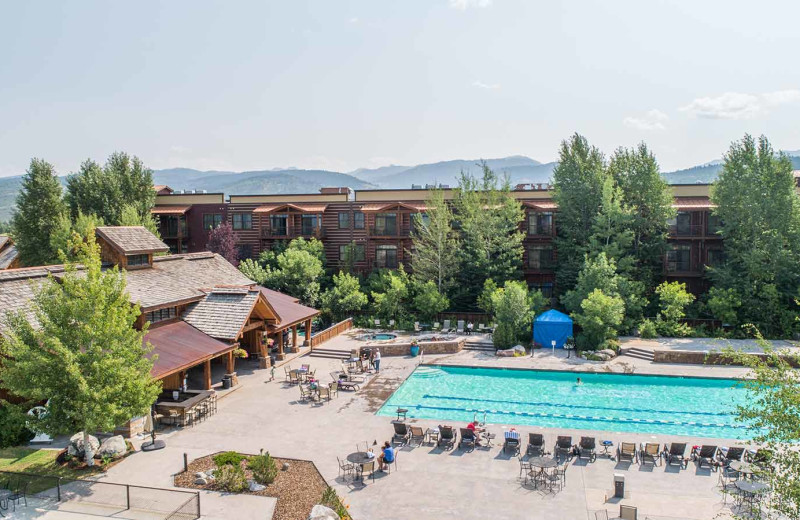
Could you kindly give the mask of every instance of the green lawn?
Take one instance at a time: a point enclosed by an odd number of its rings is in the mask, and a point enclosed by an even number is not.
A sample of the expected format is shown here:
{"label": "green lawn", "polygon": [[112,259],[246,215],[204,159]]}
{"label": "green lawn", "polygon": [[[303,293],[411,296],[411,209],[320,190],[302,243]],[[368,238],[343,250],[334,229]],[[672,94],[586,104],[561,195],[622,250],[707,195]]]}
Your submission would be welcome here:
{"label": "green lawn", "polygon": [[102,471],[99,464],[91,470],[85,469],[75,470],[68,467],[62,467],[56,464],[55,460],[60,450],[52,449],[41,449],[22,447],[14,447],[10,448],[0,449],[0,471],[22,472],[45,475],[59,476],[69,478],[78,478],[88,476]]}

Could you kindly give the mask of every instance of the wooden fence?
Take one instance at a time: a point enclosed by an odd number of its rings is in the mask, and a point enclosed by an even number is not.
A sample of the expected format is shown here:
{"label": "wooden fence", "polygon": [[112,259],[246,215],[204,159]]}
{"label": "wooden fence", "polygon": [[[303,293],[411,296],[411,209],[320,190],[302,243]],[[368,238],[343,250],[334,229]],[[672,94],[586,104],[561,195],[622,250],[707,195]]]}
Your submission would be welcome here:
{"label": "wooden fence", "polygon": [[335,324],[330,327],[312,335],[311,340],[311,347],[317,346],[342,333],[352,328],[353,326],[353,322],[352,318],[347,318],[347,319]]}

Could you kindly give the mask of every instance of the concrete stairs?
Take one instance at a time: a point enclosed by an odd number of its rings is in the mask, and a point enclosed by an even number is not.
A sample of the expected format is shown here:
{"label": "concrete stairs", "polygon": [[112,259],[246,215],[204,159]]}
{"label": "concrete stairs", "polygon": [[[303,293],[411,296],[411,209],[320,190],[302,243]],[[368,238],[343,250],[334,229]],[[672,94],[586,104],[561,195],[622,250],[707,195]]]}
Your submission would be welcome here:
{"label": "concrete stairs", "polygon": [[313,357],[333,359],[341,359],[346,360],[350,358],[350,352],[342,350],[326,348],[314,347],[308,356]]}
{"label": "concrete stairs", "polygon": [[464,345],[463,350],[473,351],[486,352],[494,353],[496,349],[492,343],[480,342],[466,342]]}
{"label": "concrete stairs", "polygon": [[631,347],[626,349],[623,349],[622,353],[627,356],[648,361],[654,361],[654,353],[652,350],[636,347]]}

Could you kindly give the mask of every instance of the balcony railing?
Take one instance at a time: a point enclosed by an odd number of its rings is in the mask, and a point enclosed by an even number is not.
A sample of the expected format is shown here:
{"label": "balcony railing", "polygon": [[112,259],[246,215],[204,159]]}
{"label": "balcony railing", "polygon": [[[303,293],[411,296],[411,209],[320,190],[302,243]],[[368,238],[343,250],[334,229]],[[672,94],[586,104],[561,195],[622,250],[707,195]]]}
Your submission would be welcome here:
{"label": "balcony railing", "polygon": [[407,236],[409,231],[402,232],[400,228],[398,228],[374,227],[374,226],[369,228],[370,236],[379,237],[394,237]]}
{"label": "balcony railing", "polygon": [[308,229],[301,229],[301,236],[307,237],[311,237],[319,239],[325,238],[326,234],[326,230],[320,226],[316,228]]}
{"label": "balcony railing", "polygon": [[704,236],[704,226],[700,225],[669,225],[668,230],[669,236],[674,237],[699,237]]}
{"label": "balcony railing", "polygon": [[274,239],[289,238],[290,236],[288,230],[280,229],[262,228],[261,234],[262,238],[276,238]]}

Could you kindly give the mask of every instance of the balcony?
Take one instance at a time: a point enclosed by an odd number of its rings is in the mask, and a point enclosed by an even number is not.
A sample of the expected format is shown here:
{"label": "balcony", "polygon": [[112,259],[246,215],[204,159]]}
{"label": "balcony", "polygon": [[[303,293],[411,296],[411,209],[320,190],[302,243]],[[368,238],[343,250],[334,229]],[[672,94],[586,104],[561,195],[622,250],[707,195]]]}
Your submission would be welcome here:
{"label": "balcony", "polygon": [[408,236],[408,231],[403,232],[397,228],[375,227],[374,226],[369,228],[369,233],[371,237],[384,237],[395,238],[399,237]]}
{"label": "balcony", "polygon": [[319,239],[323,239],[326,235],[326,230],[321,227],[318,227],[310,229],[301,229],[301,236],[305,237],[309,237]]}
{"label": "balcony", "polygon": [[262,228],[261,233],[261,238],[266,239],[286,239],[290,238],[290,235],[286,229],[280,229]]}
{"label": "balcony", "polygon": [[670,237],[704,237],[704,225],[669,225],[668,228],[668,233]]}

